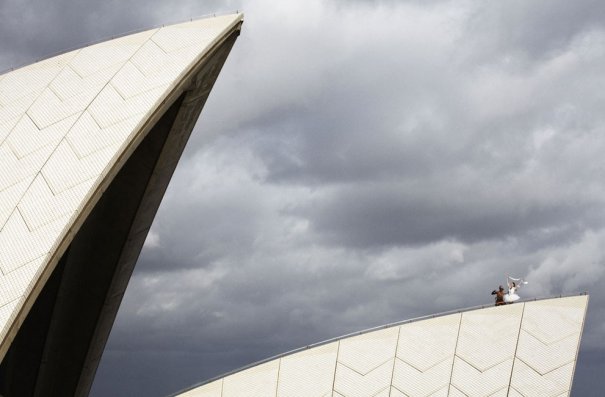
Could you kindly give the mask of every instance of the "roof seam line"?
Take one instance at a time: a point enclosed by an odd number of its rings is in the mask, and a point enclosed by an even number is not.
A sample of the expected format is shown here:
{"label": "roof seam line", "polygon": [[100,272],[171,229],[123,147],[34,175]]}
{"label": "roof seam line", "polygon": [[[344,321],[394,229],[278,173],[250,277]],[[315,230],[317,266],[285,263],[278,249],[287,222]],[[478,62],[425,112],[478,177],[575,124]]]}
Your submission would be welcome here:
{"label": "roof seam line", "polygon": [[545,372],[543,372],[537,369],[532,365],[525,360],[521,358],[518,358],[519,360],[536,373],[543,377],[548,374],[560,368],[573,362],[574,361],[573,359],[565,362],[556,367]]}
{"label": "roof seam line", "polygon": [[[401,326],[398,327],[396,346],[395,344],[395,346],[393,364],[391,374],[391,379],[390,384],[392,385],[393,383],[395,368],[397,360],[397,355],[401,332]],[[391,396],[391,391],[392,391],[391,387],[389,387],[389,397]]]}
{"label": "roof seam line", "polygon": [[514,370],[515,366],[515,363],[517,359],[517,352],[522,329],[523,329],[523,320],[525,312],[526,306],[525,302],[524,304],[523,302],[523,308],[521,313],[521,317],[519,323],[519,327],[517,335],[516,343],[515,344],[515,349],[513,357],[513,362],[511,367],[509,379],[508,384],[507,396],[509,395],[510,391],[510,387],[513,377]]}
{"label": "roof seam line", "polygon": [[413,368],[417,371],[421,373],[424,373],[431,370],[433,368],[446,361],[450,359],[454,360],[452,359],[456,356],[452,355],[448,355],[448,356],[439,360],[425,369],[424,370],[419,368],[408,361],[399,357],[396,357],[396,359],[408,365]]}
{"label": "roof seam line", "polygon": [[[380,326],[370,328],[365,330],[347,334],[320,342],[295,349],[257,361],[224,373],[201,382],[181,391],[182,392],[203,386],[212,382],[267,362],[286,356],[331,343],[339,342],[345,339],[365,334],[382,329],[413,323],[434,318],[457,314],[460,314],[460,320],[459,327],[461,326],[462,318],[464,313],[482,309],[493,308],[493,304],[484,304],[461,309],[457,309],[396,322]],[[517,303],[527,303],[566,298],[588,296],[588,292],[580,292],[572,294],[559,294],[551,296],[528,299]],[[461,359],[459,355],[454,355],[454,359],[452,362],[452,375],[456,356]],[[450,378],[450,385],[459,390],[452,382],[452,378]],[[500,364],[508,359],[513,360],[512,356],[495,365]]]}
{"label": "roof seam line", "polygon": [[533,338],[538,341],[543,345],[548,347],[563,341],[569,338],[578,334],[578,331],[574,331],[570,333],[565,336],[555,340],[554,341],[549,343],[545,342],[536,335],[530,331],[524,328],[522,330]]}
{"label": "roof seam line", "polygon": [[109,85],[111,81],[122,69],[125,63],[132,59],[144,45],[144,42],[137,50],[133,52],[123,65],[115,71],[105,84],[100,88],[93,98],[90,99],[88,103],[81,112],[70,128],[68,129],[63,137],[57,144],[44,163],[41,165],[40,170],[42,171],[57,149],[60,145],[67,137],[69,135],[73,128],[82,117],[85,111],[92,116],[92,113],[88,112],[88,110],[93,102],[98,98],[101,92]]}
{"label": "roof seam line", "polygon": [[460,313],[458,320],[458,327],[455,346],[454,348],[454,352],[452,360],[448,390],[448,396],[450,393],[450,391],[452,384],[454,367],[455,363],[455,359],[457,355],[457,350],[459,341],[460,333],[462,322],[463,313]]}
{"label": "roof seam line", "polygon": [[341,365],[357,373],[362,376],[365,376],[373,372],[379,368],[383,366],[387,363],[395,357],[391,358],[390,358],[373,368],[368,371],[369,372],[363,373],[341,362],[337,362]]}
{"label": "roof seam line", "polygon": [[340,348],[341,340],[337,341],[337,349],[334,367],[333,377],[332,384],[332,394],[335,390],[335,386],[336,374],[339,360]]}

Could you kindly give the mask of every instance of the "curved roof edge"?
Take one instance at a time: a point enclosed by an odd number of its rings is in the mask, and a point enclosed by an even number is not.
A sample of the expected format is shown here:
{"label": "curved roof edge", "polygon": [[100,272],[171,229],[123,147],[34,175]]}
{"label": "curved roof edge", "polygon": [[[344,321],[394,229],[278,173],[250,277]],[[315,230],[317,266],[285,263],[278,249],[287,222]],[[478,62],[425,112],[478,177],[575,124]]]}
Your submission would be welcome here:
{"label": "curved roof edge", "polygon": [[[183,63],[172,69],[168,83],[161,79],[169,79],[161,71],[139,79],[135,84],[131,83],[133,53],[141,53],[144,64],[149,63],[141,49],[154,38],[156,33],[172,34],[170,29],[179,25],[149,31],[136,35],[138,41],[132,45],[131,35],[61,55],[61,63],[55,57],[42,61],[46,64],[58,63],[40,89],[36,88],[34,99],[27,99],[34,104],[24,110],[15,119],[23,120],[38,119],[45,122],[48,117],[60,118],[59,122],[48,120],[51,129],[65,120],[71,121],[52,136],[53,140],[41,149],[37,147],[31,156],[43,153],[29,172],[23,179],[16,169],[4,170],[19,175],[26,187],[26,193],[15,196],[18,200],[2,202],[3,206],[14,208],[26,202],[32,209],[28,213],[32,226],[27,225],[27,230],[33,230],[40,234],[53,227],[38,243],[16,244],[26,238],[4,225],[0,233],[3,252],[0,264],[7,267],[2,274],[10,273],[36,261],[42,263],[24,277],[20,277],[18,288],[9,283],[8,288],[3,284],[3,290],[16,291],[9,298],[3,299],[2,304],[17,302],[15,308],[0,318],[0,359],[2,358],[24,315],[43,286],[65,250],[94,206],[120,169],[161,116],[187,88],[198,83],[195,76],[201,66],[233,29],[238,29],[243,15],[238,14],[215,36],[209,35],[192,46],[197,51],[182,57],[177,48],[174,58],[165,57],[170,61]],[[102,75],[104,84],[92,85],[93,90],[84,84],[84,95],[66,105],[57,106],[41,94],[52,92],[49,88],[65,70],[72,70],[71,62],[78,62],[78,66],[87,72],[92,68],[94,77],[108,70],[114,74]],[[5,83],[15,74],[29,83],[30,75],[37,77],[37,67],[29,65],[0,76],[0,83]],[[42,173],[47,180],[51,174],[55,183],[43,192],[51,191],[46,196],[33,189],[39,186],[29,180],[43,180]],[[16,143],[28,142],[29,136],[37,132],[39,127],[20,128]],[[84,186],[79,190],[57,204],[51,200],[64,192],[72,193],[72,186]],[[87,149],[74,155],[68,150],[75,144],[66,142],[71,137]],[[11,131],[1,142],[4,147],[20,125],[9,128],[3,124],[4,131]],[[109,56],[121,51],[117,61],[96,48],[110,47]],[[12,168],[23,167],[20,161],[12,161],[11,153],[5,150],[8,154],[0,158],[9,157]],[[79,76],[56,85],[77,85]],[[90,126],[100,122],[91,120],[100,120],[102,135]],[[103,138],[109,128],[117,137]],[[110,67],[96,59],[104,55]],[[76,112],[62,121],[63,112]],[[120,90],[132,95],[124,100]],[[3,217],[4,223],[9,224],[12,218]],[[21,228],[21,221],[14,221],[19,224],[12,229]],[[10,100],[3,100],[3,105],[10,104]],[[119,40],[124,50],[116,45]],[[29,250],[36,254],[24,255]],[[119,77],[121,82],[112,85]],[[84,179],[87,184],[81,183],[80,179]]]}
{"label": "curved roof edge", "polygon": [[[282,353],[257,361],[227,372],[181,390],[175,393],[169,395],[169,397],[175,397],[228,377],[258,366],[289,356],[315,348],[373,332],[427,320],[443,317],[450,315],[478,311],[484,309],[493,308],[494,304],[484,304],[458,309],[451,310],[390,323],[374,327],[332,338],[319,342],[311,344]],[[525,299],[515,302],[515,306],[521,306],[522,304],[536,302],[584,296],[589,297],[588,291],[570,294],[562,294],[551,296]]]}
{"label": "curved roof edge", "polygon": [[153,219],[189,136],[224,63],[240,32],[242,13],[180,23],[125,36],[73,51],[0,75],[0,163],[4,172],[0,178],[0,395],[87,395],[121,299]]}
{"label": "curved roof edge", "polygon": [[21,63],[13,66],[10,66],[0,70],[0,75],[6,74],[24,67],[36,64],[55,57],[66,54],[70,52],[105,42],[125,37],[131,35],[144,32],[150,30],[183,23],[218,17],[218,16],[239,15],[241,20],[243,21],[244,13],[238,9],[234,10],[229,10],[208,14],[198,15],[187,18],[175,20],[134,29],[132,30],[82,43],[69,48],[46,54],[33,60],[33,61]]}

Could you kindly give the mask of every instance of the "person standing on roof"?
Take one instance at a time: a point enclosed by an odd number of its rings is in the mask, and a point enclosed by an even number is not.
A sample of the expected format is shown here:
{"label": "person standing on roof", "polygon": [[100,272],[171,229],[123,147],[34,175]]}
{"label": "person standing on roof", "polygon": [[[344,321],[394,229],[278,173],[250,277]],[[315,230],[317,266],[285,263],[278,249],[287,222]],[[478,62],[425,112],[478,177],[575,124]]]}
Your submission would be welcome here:
{"label": "person standing on roof", "polygon": [[493,290],[491,294],[493,295],[497,295],[495,297],[495,306],[505,305],[506,303],[504,300],[504,294],[505,296],[504,289],[500,284],[498,291],[494,290]]}

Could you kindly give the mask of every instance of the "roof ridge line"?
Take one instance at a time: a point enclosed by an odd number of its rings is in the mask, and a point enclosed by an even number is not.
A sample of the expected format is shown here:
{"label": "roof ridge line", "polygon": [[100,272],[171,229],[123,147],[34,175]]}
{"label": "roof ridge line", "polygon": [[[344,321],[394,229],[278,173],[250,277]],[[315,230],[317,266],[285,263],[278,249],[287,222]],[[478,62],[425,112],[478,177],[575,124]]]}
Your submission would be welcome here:
{"label": "roof ridge line", "polygon": [[[421,321],[453,314],[468,312],[496,306],[489,304],[479,305],[458,309],[451,310],[395,322],[379,326],[374,327],[332,338],[319,342],[311,344],[269,357],[249,364],[227,372],[186,388],[170,395],[167,397],[175,397],[181,394],[234,374],[269,362],[278,359],[313,348],[318,347],[352,337],[365,334],[376,331]],[[588,295],[587,291],[578,293],[566,294],[518,300],[514,303],[527,303],[531,302]]]}
{"label": "roof ridge line", "polygon": [[0,70],[0,77],[15,70],[28,66],[33,65],[46,60],[52,58],[77,50],[101,43],[154,29],[160,29],[165,27],[182,23],[189,22],[217,17],[230,15],[243,14],[239,9],[219,12],[200,15],[173,21],[135,29],[115,35],[108,36],[88,42],[76,45],[67,49],[58,51],[38,58],[33,61],[24,63],[4,69]]}

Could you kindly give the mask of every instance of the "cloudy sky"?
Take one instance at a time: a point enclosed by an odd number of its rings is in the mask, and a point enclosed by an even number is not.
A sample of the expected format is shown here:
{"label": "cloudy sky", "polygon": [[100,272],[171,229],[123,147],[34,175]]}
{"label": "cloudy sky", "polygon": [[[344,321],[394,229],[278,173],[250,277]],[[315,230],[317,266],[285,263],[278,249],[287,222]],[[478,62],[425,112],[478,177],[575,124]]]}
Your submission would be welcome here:
{"label": "cloudy sky", "polygon": [[505,282],[505,273],[527,277],[531,282],[520,294],[528,298],[589,291],[591,298],[574,387],[575,396],[598,396],[605,386],[605,291],[605,3],[594,0],[510,1],[250,1],[136,0],[130,1],[0,0],[0,70],[33,62],[49,55],[128,31],[170,23],[210,13],[242,9],[245,13],[244,28],[217,82],[164,199],[124,299],[93,387],[92,396],[161,396],[268,356],[357,330],[427,314],[492,302],[491,289]]}

